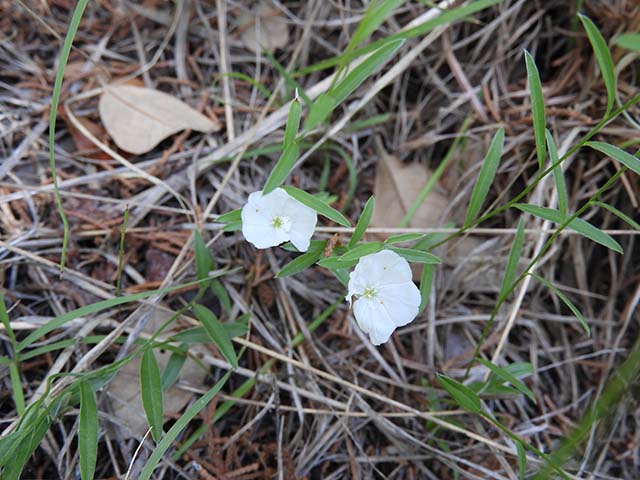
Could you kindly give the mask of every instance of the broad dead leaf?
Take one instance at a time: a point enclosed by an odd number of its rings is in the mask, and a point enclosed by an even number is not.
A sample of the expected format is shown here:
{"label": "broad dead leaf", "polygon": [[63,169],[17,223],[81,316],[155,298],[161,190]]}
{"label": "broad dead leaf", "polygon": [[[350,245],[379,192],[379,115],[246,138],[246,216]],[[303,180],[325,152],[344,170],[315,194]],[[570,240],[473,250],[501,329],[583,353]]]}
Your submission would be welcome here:
{"label": "broad dead leaf", "polygon": [[[400,222],[422,190],[432,173],[428,168],[417,162],[405,163],[396,157],[387,153],[382,146],[380,141],[376,138],[376,143],[379,156],[374,187],[374,194],[376,201],[376,206],[371,221],[371,227],[397,227]],[[440,218],[448,203],[448,197],[436,187],[429,194],[426,199],[419,207],[409,223],[409,227],[420,228],[436,227],[440,225]]]}
{"label": "broad dead leaf", "polygon": [[289,35],[288,26],[286,20],[277,9],[265,2],[260,2],[250,13],[240,17],[240,21],[241,39],[247,48],[256,53],[265,50],[272,52],[279,48],[287,47],[289,40]]}
{"label": "broad dead leaf", "polygon": [[218,130],[220,126],[182,101],[177,99],[170,95],[154,89],[120,84],[113,84],[106,87],[99,100],[99,113],[105,127],[119,148],[131,153],[140,154],[148,152],[164,139],[182,130],[190,129],[202,132],[209,132]]}
{"label": "broad dead leaf", "polygon": [[[137,357],[122,368],[111,381],[107,394],[111,404],[112,413],[119,421],[119,425],[124,426],[120,430],[119,434],[127,439],[131,436],[143,437],[149,428],[141,401],[140,378],[140,357]],[[202,388],[207,372],[188,357],[179,374],[176,384],[163,393],[163,401],[165,414],[178,413],[185,407],[194,396],[193,392],[180,387],[179,385]],[[152,333],[169,318],[169,313],[156,309],[143,330],[148,333]],[[170,351],[162,352],[155,350],[156,357],[161,372],[163,372],[170,357]]]}

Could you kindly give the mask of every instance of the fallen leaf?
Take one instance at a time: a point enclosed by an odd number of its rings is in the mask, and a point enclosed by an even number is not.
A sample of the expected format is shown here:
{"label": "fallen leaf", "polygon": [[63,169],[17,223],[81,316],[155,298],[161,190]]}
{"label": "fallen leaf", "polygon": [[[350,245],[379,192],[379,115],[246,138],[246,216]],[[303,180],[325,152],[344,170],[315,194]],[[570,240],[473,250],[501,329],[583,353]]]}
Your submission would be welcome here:
{"label": "fallen leaf", "polygon": [[202,132],[210,132],[218,130],[220,126],[182,101],[177,99],[170,95],[157,90],[129,85],[113,84],[106,87],[99,101],[99,113],[105,127],[119,148],[134,154],[142,154],[148,152],[164,139],[182,130],[190,129]]}
{"label": "fallen leaf", "polygon": [[286,47],[289,42],[289,33],[286,19],[281,15],[279,10],[264,2],[260,2],[251,12],[240,17],[241,24],[240,28],[241,32],[241,39],[247,48],[256,53],[265,50],[273,53],[276,49]]}
{"label": "fallen leaf", "polygon": [[[379,157],[374,186],[374,194],[376,201],[376,206],[370,223],[371,227],[397,227],[400,222],[422,190],[432,174],[428,168],[418,162],[405,163],[395,156],[391,155],[384,150],[379,139],[375,139]],[[448,203],[448,196],[441,192],[436,185],[416,211],[409,223],[408,227],[419,228],[437,227],[441,225],[440,218]]]}
{"label": "fallen leaf", "polygon": [[[119,426],[126,427],[120,429],[119,433],[123,438],[143,437],[149,428],[141,400],[140,379],[140,357],[136,357],[119,370],[110,383],[107,393],[113,414],[118,420]],[[163,397],[164,412],[167,414],[180,412],[194,396],[193,392],[180,387],[180,385],[198,388],[202,388],[207,372],[192,360],[188,356],[178,376],[176,384],[165,391]],[[168,312],[156,309],[143,329],[147,333],[153,333],[171,316]],[[161,373],[163,372],[169,359],[171,352],[154,350]]]}

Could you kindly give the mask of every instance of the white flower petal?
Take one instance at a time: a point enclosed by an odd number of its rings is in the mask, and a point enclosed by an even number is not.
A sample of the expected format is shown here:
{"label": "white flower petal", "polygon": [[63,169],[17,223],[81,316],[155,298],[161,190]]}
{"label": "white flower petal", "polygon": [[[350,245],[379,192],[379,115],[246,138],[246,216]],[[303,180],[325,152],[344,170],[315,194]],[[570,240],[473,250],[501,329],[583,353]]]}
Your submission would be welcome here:
{"label": "white flower petal", "polygon": [[309,247],[311,238],[315,229],[317,222],[317,213],[313,210],[295,199],[290,197],[285,203],[283,213],[291,222],[290,236],[290,240],[297,249],[301,251],[307,251]]}
{"label": "white flower petal", "polygon": [[263,196],[261,191],[250,194],[247,203],[243,208],[241,213],[242,223],[242,231],[245,239],[251,243],[257,248],[263,249],[275,246],[289,240],[289,235],[282,229],[274,228],[273,223],[274,218],[283,207],[289,196],[283,189],[277,189],[272,192]]}
{"label": "white flower petal", "polygon": [[370,285],[404,283],[411,281],[412,277],[411,269],[407,261],[395,252],[388,250],[382,250],[379,252],[364,256],[359,261],[353,272],[353,280],[358,284]]}
{"label": "white flower petal", "polygon": [[354,315],[359,326],[364,332],[368,334],[371,341],[374,345],[379,345],[388,341],[396,327],[395,323],[390,317],[386,310],[377,300],[373,299],[360,298],[354,302],[353,308]]}
{"label": "white flower petal", "polygon": [[419,311],[421,300],[420,292],[413,282],[408,282],[403,284],[394,284],[379,286],[377,292],[377,298],[385,303],[383,304],[397,327],[406,325],[415,319]]}

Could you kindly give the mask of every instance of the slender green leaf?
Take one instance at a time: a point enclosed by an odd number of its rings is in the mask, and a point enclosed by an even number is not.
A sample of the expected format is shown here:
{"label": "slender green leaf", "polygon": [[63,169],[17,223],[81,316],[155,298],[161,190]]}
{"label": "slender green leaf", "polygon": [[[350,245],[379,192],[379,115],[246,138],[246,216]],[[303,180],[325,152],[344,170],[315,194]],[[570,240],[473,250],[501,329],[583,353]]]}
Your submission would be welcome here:
{"label": "slender green leaf", "polygon": [[595,206],[599,206],[607,210],[612,213],[635,229],[640,231],[640,224],[630,217],[614,207],[610,205],[603,202],[597,201],[590,202]]}
{"label": "slender green leaf", "polygon": [[284,186],[283,188],[289,195],[305,205],[316,211],[316,212],[345,227],[351,227],[351,225],[344,215],[331,207],[326,203],[314,196],[304,191],[294,187],[288,186]]}
{"label": "slender green leaf", "polygon": [[380,251],[384,246],[383,242],[373,242],[363,243],[355,246],[348,250],[348,251],[338,258],[339,261],[346,262],[360,259],[361,257],[375,253]]}
{"label": "slender green leaf", "polygon": [[636,51],[640,51],[640,33],[625,33],[618,36],[614,39],[613,43],[619,46],[628,50]]}
{"label": "slender green leaf", "polygon": [[[415,244],[413,248],[419,250],[424,250],[429,251],[437,245],[441,244],[450,234],[445,232],[433,232],[435,233],[426,234],[424,238]],[[442,226],[442,228],[449,229],[453,229],[456,227],[455,223],[449,222]]]}
{"label": "slender green leaf", "polygon": [[435,266],[431,264],[424,264],[423,269],[421,276],[419,289],[421,297],[421,301],[419,309],[419,314],[425,309],[428,304],[430,297],[431,291],[435,270]]}
{"label": "slender green leaf", "polygon": [[[22,351],[38,339],[68,322],[81,317],[86,317],[99,312],[113,307],[147,298],[156,295],[163,295],[170,292],[195,285],[197,285],[201,282],[199,281],[189,282],[173,286],[110,299],[94,303],[71,311],[59,316],[38,328],[32,332],[18,344],[17,352]],[[222,275],[221,271],[214,276]]]}
{"label": "slender green leaf", "polygon": [[578,309],[570,300],[566,295],[551,283],[544,278],[534,273],[528,274],[535,278],[546,286],[555,293],[572,312],[582,325],[588,337],[591,335],[590,328],[584,317]]}
{"label": "slender green leaf", "polygon": [[517,232],[510,250],[499,296],[500,299],[504,298],[506,294],[512,287],[516,274],[519,261],[521,257],[524,238],[524,219],[521,217],[518,223]]}
{"label": "slender green leaf", "polygon": [[10,363],[9,369],[13,395],[13,399],[19,416],[23,416],[25,409],[25,402],[24,395],[22,387],[22,381],[20,377],[19,367],[18,362],[14,361]]}
{"label": "slender green leaf", "polygon": [[64,74],[74,38],[76,34],[83,14],[89,0],[79,0],[76,5],[61,51],[52,93],[49,122],[49,154],[50,166],[56,202],[59,214],[63,223],[63,236],[62,249],[60,263],[60,270],[63,271],[65,266],[69,234],[69,226],[66,214],[65,214],[58,186],[57,174],[55,160],[55,136],[57,112],[61,93]]}
{"label": "slender green leaf", "polygon": [[307,252],[297,257],[282,268],[276,275],[278,278],[282,278],[296,274],[312,266],[322,255],[326,246],[326,241],[312,241],[310,246]]}
{"label": "slender green leaf", "polygon": [[216,297],[217,297],[224,310],[227,315],[231,315],[231,311],[232,307],[231,302],[229,295],[223,285],[219,280],[215,279],[211,283],[210,287]]}
{"label": "slender green leaf", "polygon": [[240,221],[236,221],[238,222],[233,222],[227,223],[225,227],[222,228],[223,232],[231,232],[238,231],[242,229],[242,222]]}
{"label": "slender green leaf", "polygon": [[613,61],[606,42],[602,35],[591,19],[579,13],[579,17],[584,27],[595,54],[605,85],[607,92],[607,105],[606,116],[611,111],[615,100],[616,90],[616,81]]}
{"label": "slender green leaf", "polygon": [[363,131],[362,130],[386,123],[390,118],[392,114],[386,113],[382,114],[374,115],[373,116],[364,118],[362,120],[358,120],[351,123],[341,131],[346,134]]}
{"label": "slender green leaf", "polygon": [[425,237],[425,234],[419,233],[401,233],[399,234],[395,234],[390,236],[385,240],[384,244],[391,244],[404,243],[419,240]]}
{"label": "slender green leaf", "polygon": [[640,175],[640,158],[629,153],[615,146],[601,142],[592,141],[586,143],[586,145],[616,160],[624,165],[638,175]]}
{"label": "slender green leaf", "polygon": [[161,375],[154,352],[151,348],[147,348],[143,353],[140,365],[140,380],[142,401],[146,416],[151,429],[152,435],[157,444],[161,438],[163,433],[163,417],[164,413],[163,408],[163,391]]}
{"label": "slender green leaf", "polygon": [[364,41],[370,38],[372,32],[388,18],[391,14],[405,0],[374,0],[370,5],[355,31],[346,49],[345,53],[353,50]]}
{"label": "slender green leaf", "polygon": [[139,480],[149,480],[153,472],[165,453],[171,446],[174,441],[196,415],[208,405],[213,398],[223,387],[229,378],[232,372],[228,371],[212,388],[189,407],[185,412],[174,424],[159,442],[144,467],[139,477]]}
{"label": "slender green leaf", "polygon": [[288,147],[294,142],[299,129],[301,116],[301,105],[298,99],[296,97],[291,103],[287,120],[285,128],[285,133],[283,143],[283,147],[284,151]]}
{"label": "slender green leaf", "polygon": [[373,53],[357,66],[335,85],[330,89],[329,93],[334,99],[336,105],[341,103],[365,81],[387,62],[398,50],[405,42],[401,39],[393,40],[386,43]]}
{"label": "slender green leaf", "polygon": [[482,413],[482,408],[481,401],[475,392],[468,387],[442,374],[437,373],[437,378],[440,384],[451,396],[460,407],[473,413]]}
{"label": "slender green leaf", "polygon": [[[211,339],[204,327],[194,327],[182,331],[172,336],[171,341],[183,342],[186,344],[203,344],[210,343]],[[248,326],[247,322],[245,318],[248,315],[244,315],[234,322],[226,322],[222,324],[230,338],[243,336],[246,334]]]}
{"label": "slender green leaf", "polygon": [[389,246],[388,249],[394,251],[407,260],[411,262],[429,264],[440,264],[441,260],[433,254],[420,250],[407,248],[403,248],[394,246]]}
{"label": "slender green leaf", "polygon": [[349,249],[358,243],[365,233],[368,227],[374,210],[375,204],[375,199],[372,195],[367,201],[365,205],[359,218],[351,238],[348,243],[347,246]]}
{"label": "slender green leaf", "polygon": [[514,376],[508,371],[482,358],[477,358],[478,363],[479,362],[487,368],[497,377],[503,382],[508,382],[519,391],[536,404],[536,399],[532,391],[520,380]]}
{"label": "slender green leaf", "polygon": [[[559,164],[553,169],[553,173],[558,197],[558,205],[563,221],[568,216],[568,198],[564,175],[561,165]],[[545,133],[551,163],[555,164],[559,162],[558,152],[552,136],[548,129]]]}
{"label": "slender green leaf", "polygon": [[162,390],[165,391],[171,387],[175,382],[187,358],[187,353],[186,345],[183,345],[181,349],[172,352],[162,373],[161,380]]}
{"label": "slender green leaf", "polygon": [[519,480],[525,480],[526,476],[526,463],[527,461],[526,452],[521,442],[517,441],[519,442],[515,442],[517,452],[519,471]]}
{"label": "slender green leaf", "polygon": [[465,225],[469,225],[475,218],[480,211],[489,191],[498,168],[504,145],[504,129],[500,127],[493,138],[483,162],[477,181],[473,189],[465,221]]}
{"label": "slender green leaf", "polygon": [[278,161],[271,172],[263,188],[263,196],[271,192],[283,183],[293,168],[298,158],[299,146],[297,142],[293,142],[286,147]]}
{"label": "slender green leaf", "polygon": [[502,368],[508,372],[508,373],[517,378],[521,378],[529,376],[534,373],[534,368],[532,364],[528,362],[515,362],[510,364],[503,367]]}
{"label": "slender green leaf", "polygon": [[78,434],[78,442],[80,473],[82,480],[92,480],[94,476],[97,459],[97,449],[99,428],[97,404],[94,392],[88,382],[80,382],[80,408]]}
{"label": "slender green leaf", "polygon": [[[569,228],[586,237],[618,253],[623,253],[622,248],[618,242],[614,240],[611,236],[589,223],[579,218],[574,218],[568,225]],[[564,223],[560,212],[556,210],[529,204],[514,204],[514,207],[538,217],[556,223]]]}
{"label": "slender green leaf", "polygon": [[[196,275],[199,280],[204,280],[209,277],[209,273],[215,269],[215,261],[201,235],[199,231],[194,230],[194,246],[196,269]],[[200,288],[206,288],[206,284],[202,284]]]}
{"label": "slender green leaf", "polygon": [[[227,72],[216,77],[216,80],[223,77],[235,78],[246,82],[254,87],[267,99],[271,98],[272,94],[265,85],[257,81],[252,77],[246,74],[239,72]],[[280,106],[280,102],[276,101],[276,105]]]}
{"label": "slender green leaf", "polygon": [[195,315],[200,321],[210,337],[230,364],[235,368],[238,366],[238,362],[235,350],[231,341],[229,334],[217,317],[207,308],[199,304],[194,304],[192,307]]}
{"label": "slender green leaf", "polygon": [[324,268],[331,269],[329,270],[347,269],[351,268],[357,264],[357,260],[347,261],[342,261],[335,257],[327,257],[329,258],[324,258],[317,262],[318,265]]}
{"label": "slender green leaf", "polygon": [[124,254],[125,250],[126,230],[128,222],[129,216],[129,209],[127,205],[124,212],[124,213],[120,231],[120,238],[118,256],[118,264],[116,278],[116,296],[120,296],[121,290],[122,275],[124,267]]}
{"label": "slender green leaf", "polygon": [[326,92],[318,96],[309,109],[309,112],[305,121],[305,125],[304,127],[305,131],[309,131],[326,120],[335,107],[337,103],[335,99],[329,92]]}
{"label": "slender green leaf", "polygon": [[236,209],[221,215],[217,216],[216,222],[221,223],[228,223],[241,222],[241,215],[242,209]]}
{"label": "slender green leaf", "polygon": [[544,165],[546,158],[546,150],[545,137],[546,121],[544,101],[541,82],[538,70],[533,57],[525,49],[525,60],[530,93],[533,122],[537,158],[540,170],[544,169]]}

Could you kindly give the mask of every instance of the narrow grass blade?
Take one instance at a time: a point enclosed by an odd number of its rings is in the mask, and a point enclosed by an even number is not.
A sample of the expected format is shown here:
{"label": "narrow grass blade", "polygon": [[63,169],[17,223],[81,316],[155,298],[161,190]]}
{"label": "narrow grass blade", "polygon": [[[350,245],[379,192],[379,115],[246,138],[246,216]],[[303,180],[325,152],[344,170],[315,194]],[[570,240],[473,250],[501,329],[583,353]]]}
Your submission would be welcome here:
{"label": "narrow grass blade", "polygon": [[161,375],[154,352],[151,348],[146,348],[143,354],[140,365],[140,376],[141,394],[143,406],[149,424],[151,428],[152,435],[157,444],[162,437],[163,431],[163,393]]}
{"label": "narrow grass blade", "polygon": [[404,0],[375,0],[370,5],[355,31],[344,53],[352,51],[364,41],[368,39],[373,31],[385,21],[398,6],[404,2]]}
{"label": "narrow grass blade", "polygon": [[293,168],[298,157],[299,150],[299,146],[297,142],[293,142],[286,147],[278,161],[271,172],[263,188],[263,195],[268,194],[283,183]]}
{"label": "narrow grass blade", "polygon": [[522,251],[524,239],[524,219],[521,217],[518,223],[517,230],[514,240],[510,250],[500,292],[499,299],[503,299],[511,288],[516,277],[517,269],[519,261],[522,255]]}
{"label": "narrow grass blade", "polygon": [[292,197],[314,210],[318,213],[343,226],[348,228],[352,226],[343,214],[329,206],[329,205],[316,197],[304,191],[294,187],[288,186],[284,186],[283,189]]}
{"label": "narrow grass blade", "polygon": [[495,365],[492,363],[482,358],[477,358],[477,361],[486,367],[497,377],[504,382],[508,382],[520,392],[529,398],[532,402],[536,403],[536,399],[532,391],[520,380],[514,376],[507,370]]}
{"label": "narrow grass blade", "polygon": [[437,373],[437,378],[443,389],[447,391],[458,405],[464,409],[473,413],[482,413],[482,407],[480,399],[475,392],[466,386],[442,374]]}
{"label": "narrow grass blade", "polygon": [[366,80],[387,62],[398,50],[405,41],[401,39],[390,41],[382,46],[351,71],[341,80],[328,91],[338,105],[352,93]]}
{"label": "narrow grass blade", "polygon": [[385,245],[381,242],[369,242],[354,246],[341,256],[337,260],[345,262],[357,260],[364,256],[379,252]]}
{"label": "narrow grass blade", "polygon": [[612,213],[635,229],[640,231],[640,223],[637,222],[630,217],[614,207],[610,205],[603,202],[597,201],[593,201],[592,205],[601,207],[607,210]]}
{"label": "narrow grass blade", "polygon": [[526,452],[521,442],[515,442],[517,453],[518,460],[519,480],[525,480],[526,476],[526,464],[527,460],[526,456]]}
{"label": "narrow grass blade", "polygon": [[206,393],[190,406],[185,412],[174,424],[159,442],[144,467],[140,475],[139,480],[149,480],[154,470],[166,452],[178,436],[195,416],[208,405],[213,398],[223,387],[233,372],[229,371]]}
{"label": "narrow grass blade", "polygon": [[227,291],[223,285],[219,280],[215,279],[210,283],[211,290],[218,299],[224,310],[227,315],[230,316],[232,307],[231,300]]}
{"label": "narrow grass blade", "polygon": [[348,249],[352,247],[358,243],[365,233],[369,225],[375,206],[375,199],[372,195],[367,201],[365,205],[359,218],[351,238],[347,245]]}
{"label": "narrow grass blade", "polygon": [[[623,253],[623,250],[619,243],[610,236],[593,225],[579,218],[574,218],[568,225],[569,228],[586,237],[618,253]],[[552,209],[529,204],[514,204],[513,206],[520,210],[538,217],[559,224],[564,222],[559,211]]]}
{"label": "narrow grass blade", "polygon": [[420,250],[398,247],[392,246],[387,247],[407,260],[411,262],[429,264],[440,264],[441,260],[436,256],[427,252]]}
{"label": "narrow grass blade", "polygon": [[285,133],[283,143],[283,149],[285,149],[292,144],[295,140],[300,125],[301,113],[301,105],[299,100],[296,97],[291,103],[287,120],[285,128]]}
{"label": "narrow grass blade", "polygon": [[326,241],[312,241],[310,246],[307,252],[297,257],[282,268],[276,275],[278,278],[282,278],[296,274],[304,270],[314,264],[322,255],[326,246]]}
{"label": "narrow grass blade", "polygon": [[334,97],[327,92],[325,92],[318,97],[309,108],[309,112],[305,121],[304,130],[308,131],[325,121],[337,103]]}
{"label": "narrow grass blade", "polygon": [[216,222],[221,223],[226,223],[241,222],[241,213],[242,209],[236,209],[221,215],[217,217]]}
{"label": "narrow grass blade", "polygon": [[16,407],[16,410],[19,416],[23,416],[25,409],[25,402],[24,395],[22,387],[22,381],[20,377],[19,364],[15,360],[10,363],[9,368],[10,377],[14,402]]}
{"label": "narrow grass blade", "polygon": [[59,316],[38,328],[32,332],[18,344],[16,352],[21,351],[43,336],[71,321],[77,318],[88,316],[113,307],[147,298],[156,295],[162,295],[180,289],[199,284],[201,281],[194,281],[165,288],[153,290],[97,302],[71,311]]}
{"label": "narrow grass blade", "polygon": [[579,13],[579,17],[584,27],[595,54],[605,85],[607,92],[607,108],[605,116],[609,114],[612,109],[615,100],[616,88],[616,82],[613,61],[606,42],[602,35],[591,19]]}
{"label": "narrow grass blade", "polygon": [[498,168],[504,145],[504,129],[500,128],[496,133],[490,145],[484,160],[476,183],[473,189],[465,221],[465,225],[469,225],[476,217],[480,211],[495,177],[496,172]]}
{"label": "narrow grass blade", "polygon": [[186,346],[182,346],[185,348],[172,352],[162,373],[161,380],[162,390],[165,391],[173,385],[177,379],[180,372],[187,358],[186,350]]}
{"label": "narrow grass blade", "polygon": [[616,160],[621,163],[638,175],[640,175],[640,158],[629,153],[615,146],[602,142],[593,141],[585,143],[587,146],[604,154]]}
{"label": "narrow grass blade", "polygon": [[535,278],[540,282],[544,284],[548,288],[559,297],[572,312],[582,325],[587,335],[587,336],[591,336],[590,328],[588,324],[583,316],[576,306],[572,303],[568,297],[556,287],[544,278],[534,273],[528,274]]}
{"label": "narrow grass blade", "polygon": [[222,324],[215,315],[215,314],[205,307],[199,304],[194,304],[192,307],[195,315],[200,321],[210,337],[233,368],[238,367],[238,363],[237,356],[229,335]]}
{"label": "narrow grass blade", "polygon": [[123,221],[121,226],[120,235],[120,239],[118,257],[118,263],[116,279],[116,296],[120,296],[121,292],[121,286],[122,276],[124,265],[124,250],[126,235],[126,231],[129,215],[129,209],[127,205],[124,212]]}
{"label": "narrow grass blade", "polygon": [[538,70],[535,61],[528,51],[525,50],[525,60],[530,93],[534,133],[537,157],[540,170],[544,169],[544,165],[546,158],[546,150],[545,137],[546,121],[544,101],[541,82]]}
{"label": "narrow grass blade", "polygon": [[402,233],[400,234],[395,234],[390,236],[385,240],[384,244],[391,244],[404,243],[419,240],[426,236],[425,234],[419,233]]}
{"label": "narrow grass blade", "polygon": [[[554,181],[555,181],[558,199],[558,207],[563,219],[567,218],[568,212],[568,198],[564,175],[561,165],[559,163],[553,170]],[[549,130],[545,130],[545,135],[551,163],[555,164],[559,162],[558,152],[552,136]]]}
{"label": "narrow grass blade", "polygon": [[[196,269],[196,275],[199,280],[204,280],[208,278],[210,272],[215,269],[215,261],[208,249],[199,231],[194,230],[194,249]],[[200,288],[206,288],[207,284],[202,284]]]}
{"label": "narrow grass blade", "polygon": [[428,304],[430,297],[433,281],[435,270],[435,266],[431,264],[424,264],[423,269],[421,276],[419,289],[421,297],[421,301],[419,309],[419,313],[423,312]]}
{"label": "narrow grass blade", "polygon": [[98,419],[97,404],[94,392],[88,382],[80,382],[80,407],[78,437],[78,442],[80,473],[82,480],[92,480],[94,477],[97,459],[98,427],[99,424]]}
{"label": "narrow grass blade", "polygon": [[88,0],[79,0],[76,5],[60,54],[51,100],[49,127],[49,156],[51,172],[57,207],[64,227],[62,249],[60,263],[60,270],[64,272],[69,235],[69,224],[63,207],[58,185],[54,151],[55,147],[55,134],[57,113],[65,70],[72,46],[73,40],[76,34],[84,11],[88,3]]}
{"label": "narrow grass blade", "polygon": [[640,33],[625,33],[618,36],[614,39],[613,43],[619,46],[628,50],[635,51],[640,51]]}

